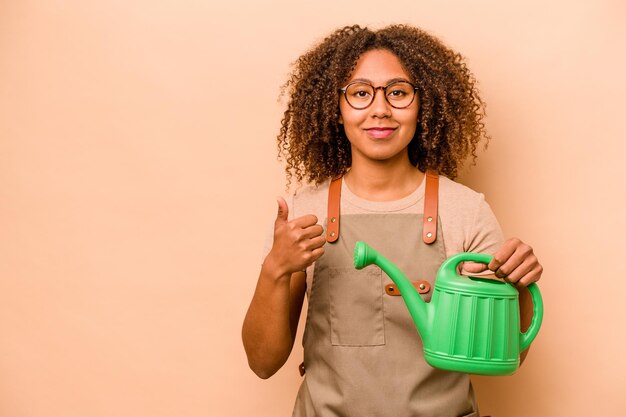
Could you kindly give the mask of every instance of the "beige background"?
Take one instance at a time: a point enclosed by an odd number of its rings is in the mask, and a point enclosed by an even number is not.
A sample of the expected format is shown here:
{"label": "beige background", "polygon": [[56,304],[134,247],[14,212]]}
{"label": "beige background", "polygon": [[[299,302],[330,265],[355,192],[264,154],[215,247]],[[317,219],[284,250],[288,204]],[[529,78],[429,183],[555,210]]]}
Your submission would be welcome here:
{"label": "beige background", "polygon": [[283,108],[276,98],[295,57],[336,27],[352,23],[379,25],[405,21],[432,31],[468,57],[488,104],[488,127],[495,138],[477,166],[464,172],[461,181],[486,194],[507,236],[518,236],[533,245],[546,269],[541,285],[546,307],[544,325],[525,366],[513,377],[475,379],[483,411],[499,417],[617,415],[626,408],[624,336],[626,273],[624,260],[625,138],[626,9],[622,0],[430,1],[254,1],[42,0],[0,0],[0,417],[191,416],[289,416],[300,378],[296,369],[302,351],[296,347],[288,364],[270,380],[260,381],[248,370],[240,338],[240,326],[255,285],[263,242],[274,215],[275,196],[284,193],[282,167],[276,162],[274,140]]}

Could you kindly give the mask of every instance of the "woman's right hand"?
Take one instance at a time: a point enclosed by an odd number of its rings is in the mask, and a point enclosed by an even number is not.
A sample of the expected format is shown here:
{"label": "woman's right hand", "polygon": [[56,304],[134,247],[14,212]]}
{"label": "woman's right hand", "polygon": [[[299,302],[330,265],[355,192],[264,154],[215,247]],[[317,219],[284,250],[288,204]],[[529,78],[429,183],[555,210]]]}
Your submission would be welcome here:
{"label": "woman's right hand", "polygon": [[279,196],[277,216],[274,227],[274,235],[272,248],[265,259],[265,264],[270,264],[272,268],[279,276],[290,275],[295,272],[303,271],[324,254],[324,246],[326,242],[323,227],[317,223],[318,219],[315,215],[307,215],[288,221],[289,207],[283,198]]}

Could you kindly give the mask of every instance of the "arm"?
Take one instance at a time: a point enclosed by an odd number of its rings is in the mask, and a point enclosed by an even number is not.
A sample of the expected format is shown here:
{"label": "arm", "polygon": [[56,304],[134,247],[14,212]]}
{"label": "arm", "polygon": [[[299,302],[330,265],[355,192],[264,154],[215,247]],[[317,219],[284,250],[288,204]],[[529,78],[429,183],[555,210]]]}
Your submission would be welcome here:
{"label": "arm", "polygon": [[[517,238],[509,239],[503,242],[501,230],[490,207],[481,199],[474,221],[474,231],[471,237],[468,250],[474,252],[494,254],[494,259],[489,265],[470,263],[465,263],[462,270],[466,273],[480,273],[488,269],[495,273],[495,276],[516,286],[519,292],[521,331],[527,331],[533,316],[533,307],[532,298],[526,286],[540,279],[543,269],[531,247]],[[528,352],[528,348],[520,354],[520,364],[523,362]]]}
{"label": "arm", "polygon": [[256,289],[242,327],[242,339],[250,368],[261,378],[269,378],[285,363],[292,349],[305,293],[305,275],[303,271],[324,253],[325,239],[322,226],[317,224],[317,218],[311,214],[288,221],[288,207],[283,199],[279,199],[279,208],[274,230],[274,239],[272,247],[263,264],[258,280]]}
{"label": "arm", "polygon": [[286,362],[293,347],[305,291],[305,274],[301,272],[278,275],[275,269],[271,267],[269,262],[265,262],[262,267],[255,292],[243,324],[242,337],[250,368],[260,377],[264,379],[269,378]]}
{"label": "arm", "polygon": [[[479,272],[488,269],[494,272],[496,277],[502,279],[511,284],[516,286],[519,292],[519,299],[521,330],[526,331],[530,325],[533,315],[533,304],[530,292],[526,288],[529,284],[539,280],[543,272],[543,268],[534,253],[532,248],[517,238],[511,238],[506,241],[494,255],[493,259],[487,267],[481,264],[469,264],[465,267],[468,272]],[[520,353],[520,365],[523,363],[528,353],[529,348]]]}

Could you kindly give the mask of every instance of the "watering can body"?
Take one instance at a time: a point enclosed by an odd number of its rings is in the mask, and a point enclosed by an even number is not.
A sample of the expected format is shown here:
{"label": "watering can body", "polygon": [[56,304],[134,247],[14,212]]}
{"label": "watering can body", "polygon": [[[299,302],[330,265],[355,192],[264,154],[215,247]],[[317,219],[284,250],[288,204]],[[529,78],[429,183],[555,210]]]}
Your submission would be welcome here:
{"label": "watering can body", "polygon": [[458,264],[467,261],[489,263],[493,257],[484,254],[461,253],[448,258],[439,269],[431,301],[427,303],[422,299],[405,275],[393,264],[363,242],[357,242],[354,255],[355,267],[359,269],[371,264],[377,264],[397,285],[415,323],[424,345],[424,357],[431,366],[451,371],[487,375],[510,375],[518,369],[520,352],[528,347],[537,334],[543,317],[543,304],[538,287],[534,283],[528,286],[534,305],[533,319],[529,328],[525,333],[520,332],[519,293],[515,287],[502,281],[484,278],[457,275]]}

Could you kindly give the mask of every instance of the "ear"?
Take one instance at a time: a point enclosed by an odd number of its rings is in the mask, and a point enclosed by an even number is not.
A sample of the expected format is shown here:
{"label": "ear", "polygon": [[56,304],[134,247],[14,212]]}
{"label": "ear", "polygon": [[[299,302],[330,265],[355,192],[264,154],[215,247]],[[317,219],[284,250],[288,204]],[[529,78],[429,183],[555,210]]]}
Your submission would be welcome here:
{"label": "ear", "polygon": [[342,125],[343,125],[344,121],[343,123],[343,118],[341,114],[340,114],[338,118],[338,123]]}

